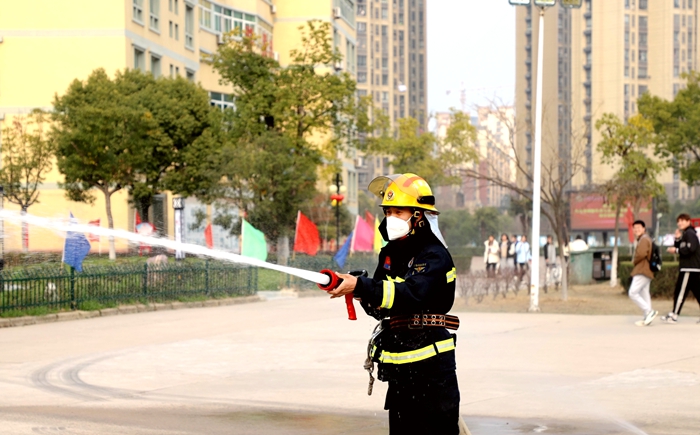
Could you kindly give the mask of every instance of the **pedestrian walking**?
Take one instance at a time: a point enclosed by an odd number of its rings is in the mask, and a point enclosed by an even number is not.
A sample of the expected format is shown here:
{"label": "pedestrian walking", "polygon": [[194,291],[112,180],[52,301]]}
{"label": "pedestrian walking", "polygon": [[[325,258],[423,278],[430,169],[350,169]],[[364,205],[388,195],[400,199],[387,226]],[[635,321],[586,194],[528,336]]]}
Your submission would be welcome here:
{"label": "pedestrian walking", "polygon": [[508,257],[512,262],[514,270],[515,269],[517,268],[517,262],[515,250],[518,240],[517,236],[514,233],[511,237],[509,248]]}
{"label": "pedestrian walking", "polygon": [[658,312],[652,309],[650,293],[650,286],[651,282],[654,277],[650,267],[650,262],[652,255],[652,239],[646,234],[645,221],[638,220],[633,223],[633,232],[637,240],[637,245],[634,253],[633,262],[634,266],[631,273],[632,281],[629,290],[629,297],[642,311],[643,315],[643,319],[634,323],[638,326],[647,326],[652,323]]}
{"label": "pedestrian walking", "polygon": [[546,292],[549,284],[559,285],[557,274],[558,270],[556,247],[553,242],[553,237],[547,234],[546,243],[544,246],[545,270],[545,280],[544,291]]}
{"label": "pedestrian walking", "polygon": [[488,240],[484,242],[485,249],[484,254],[484,260],[488,277],[495,277],[496,269],[499,263],[500,259],[500,248],[493,235],[489,235]]}
{"label": "pedestrian walking", "polygon": [[519,279],[519,283],[521,283],[524,275],[529,269],[529,263],[531,260],[530,244],[528,243],[526,235],[522,235],[519,242],[518,240],[515,250],[516,254],[516,260],[518,268],[517,272]]}
{"label": "pedestrian walking", "polygon": [[671,324],[676,324],[687,296],[688,290],[692,291],[699,304],[700,304],[700,254],[699,243],[696,231],[690,224],[690,215],[683,213],[678,216],[677,221],[677,229],[675,233],[675,242],[673,247],[667,248],[667,252],[679,255],[679,273],[676,284],[674,295],[674,303],[673,310],[666,315],[660,318],[665,322]]}
{"label": "pedestrian walking", "polygon": [[511,265],[509,261],[510,255],[510,251],[511,243],[506,233],[503,233],[501,237],[500,246],[500,273],[502,274],[506,272],[507,270],[512,269]]}
{"label": "pedestrian walking", "polygon": [[456,283],[456,270],[450,254],[441,240],[437,226],[435,199],[427,182],[414,174],[398,174],[376,178],[369,184],[369,190],[380,197],[385,217],[379,227],[382,237],[389,243],[380,251],[378,266],[372,278],[338,274],[343,281],[338,288],[330,292],[334,298],[353,293],[368,315],[381,321],[368,346],[368,359],[364,365],[372,374],[374,363],[378,363],[378,378],[389,383],[384,407],[389,411],[389,434],[424,434],[459,435],[459,408],[460,394],[457,381],[455,355],[456,336],[447,329],[458,329],[459,318],[447,314],[454,303]]}

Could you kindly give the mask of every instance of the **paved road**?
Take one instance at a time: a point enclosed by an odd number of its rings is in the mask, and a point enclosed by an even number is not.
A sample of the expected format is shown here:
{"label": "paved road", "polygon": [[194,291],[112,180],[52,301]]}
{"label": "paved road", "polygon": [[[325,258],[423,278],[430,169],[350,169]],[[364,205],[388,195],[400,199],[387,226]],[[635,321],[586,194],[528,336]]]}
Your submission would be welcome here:
{"label": "paved road", "polygon": [[[210,308],[145,313],[14,328],[0,329],[0,434],[126,434],[130,435],[243,434],[388,434],[383,403],[385,384],[376,383],[374,396],[366,396],[367,375],[362,369],[364,347],[374,323],[363,316],[356,322],[346,321],[343,302],[322,298],[277,298],[261,303]],[[462,398],[461,413],[474,435],[543,434],[696,434],[700,433],[700,325],[685,317],[679,325],[654,325],[648,328],[633,327],[634,317],[527,314],[463,314],[457,356]]]}

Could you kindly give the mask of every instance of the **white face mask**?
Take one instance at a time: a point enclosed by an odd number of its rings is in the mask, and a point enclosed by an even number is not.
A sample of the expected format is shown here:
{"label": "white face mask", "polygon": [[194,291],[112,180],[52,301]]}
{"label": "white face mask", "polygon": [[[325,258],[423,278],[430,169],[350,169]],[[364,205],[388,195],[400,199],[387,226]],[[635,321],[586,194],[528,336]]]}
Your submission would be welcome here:
{"label": "white face mask", "polygon": [[410,227],[409,222],[411,219],[411,217],[405,221],[397,217],[391,216],[386,218],[386,224],[387,234],[390,240],[396,240],[401,238],[407,235],[410,231]]}

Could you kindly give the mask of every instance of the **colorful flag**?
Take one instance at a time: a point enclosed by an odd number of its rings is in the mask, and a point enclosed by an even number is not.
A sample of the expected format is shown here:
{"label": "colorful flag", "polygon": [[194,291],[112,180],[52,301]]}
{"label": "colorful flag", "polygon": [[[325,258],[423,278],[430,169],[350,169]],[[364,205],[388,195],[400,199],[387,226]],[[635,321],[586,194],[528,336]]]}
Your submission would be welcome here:
{"label": "colorful flag", "polygon": [[[87,237],[88,241],[93,242],[93,241],[98,242],[100,241],[100,236],[97,234],[92,233],[88,233]],[[99,227],[102,225],[100,224],[101,220],[99,219],[96,220],[90,221],[89,220],[88,225]]]}
{"label": "colorful flag", "polygon": [[353,238],[353,232],[351,232],[343,245],[333,258],[339,266],[340,268],[344,268],[347,257],[350,251],[350,245]]}
{"label": "colorful flag", "polygon": [[208,224],[205,228],[204,232],[206,245],[209,249],[213,249],[214,245],[213,240],[213,232],[212,225],[213,224],[209,223]]}
{"label": "colorful flag", "polygon": [[318,230],[314,223],[300,211],[298,213],[293,251],[305,253],[311,256],[315,256],[320,248],[320,238]]}
{"label": "colorful flag", "polygon": [[353,230],[354,236],[351,243],[351,252],[372,252],[373,248],[373,244],[374,232],[372,226],[358,215],[356,219],[355,229]]}
{"label": "colorful flag", "polygon": [[374,252],[378,254],[381,250],[387,243],[383,238],[379,230],[379,224],[380,224],[379,220],[375,218],[374,227],[374,233],[373,248]]}
{"label": "colorful flag", "polygon": [[[82,272],[82,262],[89,252],[91,247],[90,243],[83,233],[68,231],[65,240],[63,256],[63,262],[72,267],[79,272]],[[71,224],[75,223],[75,219],[71,211],[70,216],[70,220]]]}
{"label": "colorful flag", "polygon": [[265,261],[267,258],[267,245],[264,234],[255,228],[243,218],[242,220],[241,243],[241,255],[250,257]]}

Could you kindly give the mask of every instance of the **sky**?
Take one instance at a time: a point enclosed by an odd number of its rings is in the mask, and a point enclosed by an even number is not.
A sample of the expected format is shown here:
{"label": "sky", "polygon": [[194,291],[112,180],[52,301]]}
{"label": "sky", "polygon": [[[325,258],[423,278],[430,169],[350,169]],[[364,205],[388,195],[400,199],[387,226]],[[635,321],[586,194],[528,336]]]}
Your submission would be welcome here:
{"label": "sky", "polygon": [[509,5],[508,0],[427,0],[428,76],[428,112],[446,111],[452,107],[460,109],[460,89],[466,88],[466,109],[468,110],[476,104],[484,104],[490,99],[498,98],[505,103],[513,103],[514,97],[515,69],[515,7]]}

